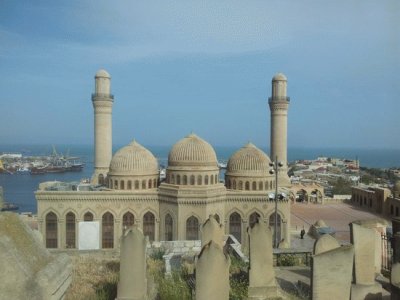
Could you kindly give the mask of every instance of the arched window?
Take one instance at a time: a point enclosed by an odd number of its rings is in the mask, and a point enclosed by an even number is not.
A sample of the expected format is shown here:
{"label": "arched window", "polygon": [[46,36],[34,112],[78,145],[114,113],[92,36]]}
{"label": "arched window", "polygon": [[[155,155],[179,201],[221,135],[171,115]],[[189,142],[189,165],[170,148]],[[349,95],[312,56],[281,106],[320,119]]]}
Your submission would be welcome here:
{"label": "arched window", "polygon": [[151,189],[152,187],[152,181],[150,178],[148,181],[148,188]]}
{"label": "arched window", "polygon": [[132,181],[130,180],[128,180],[128,181],[127,185],[128,183],[127,189],[131,190],[132,188]]}
{"label": "arched window", "polygon": [[90,212],[86,212],[88,213],[85,213],[84,217],[84,221],[93,221],[94,218],[92,213]]}
{"label": "arched window", "polygon": [[241,181],[239,181],[239,185],[238,188],[239,190],[243,190],[243,182]]}
{"label": "arched window", "polygon": [[270,184],[270,189],[273,189],[273,181],[271,179]]}
{"label": "arched window", "polygon": [[205,185],[208,185],[209,183],[209,176],[207,175],[205,175]]}
{"label": "arched window", "polygon": [[192,216],[188,218],[186,222],[186,239],[189,240],[198,240],[199,238],[199,223],[197,218],[193,216]]}
{"label": "arched window", "polygon": [[135,180],[134,184],[135,186],[134,187],[137,191],[139,188],[139,181],[137,180]]}
{"label": "arched window", "polygon": [[260,180],[259,185],[259,190],[263,190],[263,184]]}
{"label": "arched window", "polygon": [[143,217],[143,232],[144,236],[148,236],[150,241],[154,241],[155,237],[155,216],[151,212],[147,212]]}
{"label": "arched window", "polygon": [[179,174],[178,176],[177,174],[177,184],[180,185],[181,184],[181,180],[179,179],[181,179]]}
{"label": "arched window", "polygon": [[245,186],[245,190],[250,190],[250,183],[247,181],[246,180]]}
{"label": "arched window", "polygon": [[76,227],[75,214],[71,212],[68,212],[66,216],[66,248],[76,248]]}
{"label": "arched window", "polygon": [[46,224],[46,248],[57,248],[58,246],[58,219],[55,213],[51,212],[49,212],[46,216],[45,220]]}
{"label": "arched window", "polygon": [[236,180],[233,180],[233,189],[236,190]]}
{"label": "arched window", "polygon": [[124,190],[125,189],[125,185],[124,182],[125,184],[124,180],[121,180],[120,184],[121,190]]}
{"label": "arched window", "polygon": [[265,190],[268,190],[269,188],[268,181],[266,181],[264,187],[265,185]]}
{"label": "arched window", "polygon": [[109,212],[106,212],[102,217],[102,248],[104,249],[109,248],[113,248],[114,246],[114,219],[113,215]]}
{"label": "arched window", "polygon": [[103,174],[99,174],[98,179],[98,184],[100,185],[104,185],[104,175]]}
{"label": "arched window", "polygon": [[215,177],[215,180],[214,181],[216,185],[218,182],[218,175],[213,176]]}
{"label": "arched window", "polygon": [[114,180],[114,189],[118,189],[118,181],[116,180]]}
{"label": "arched window", "polygon": [[[274,233],[275,225],[275,213],[272,213],[269,219],[269,225],[273,234],[273,243],[274,245],[275,237],[275,231]],[[277,238],[278,244],[281,240],[281,217],[278,213],[277,215]]]}
{"label": "arched window", "polygon": [[211,185],[214,184],[214,176],[212,175],[210,175],[210,180],[211,182],[210,183]]}
{"label": "arched window", "polygon": [[165,240],[168,241],[172,241],[173,237],[173,220],[170,214],[167,214],[165,217]]}
{"label": "arched window", "polygon": [[229,233],[233,235],[240,243],[241,241],[241,230],[242,230],[241,226],[242,222],[240,214],[239,214],[236,212],[235,212],[231,214],[229,218]]}
{"label": "arched window", "polygon": [[146,180],[142,180],[142,189],[146,189]]}
{"label": "arched window", "polygon": [[171,184],[175,184],[175,177],[173,173],[170,178],[170,182]]}
{"label": "arched window", "polygon": [[259,218],[260,218],[260,215],[256,212],[255,212],[251,214],[249,218],[249,225],[251,229],[256,223],[257,223]]}
{"label": "arched window", "polygon": [[187,175],[183,175],[183,185],[187,185]]}
{"label": "arched window", "polygon": [[202,185],[202,176],[200,175],[198,175],[197,180],[197,185]]}
{"label": "arched window", "polygon": [[156,188],[157,186],[157,180],[155,179],[153,179],[153,188]]}
{"label": "arched window", "polygon": [[257,190],[257,183],[256,182],[252,182],[252,190]]}
{"label": "arched window", "polygon": [[192,175],[190,177],[190,185],[195,185],[195,177],[196,176]]}
{"label": "arched window", "polygon": [[123,228],[124,230],[134,225],[134,215],[130,212],[126,212],[123,216]]}
{"label": "arched window", "polygon": [[108,180],[110,190],[111,189],[113,189],[113,181],[112,180]]}

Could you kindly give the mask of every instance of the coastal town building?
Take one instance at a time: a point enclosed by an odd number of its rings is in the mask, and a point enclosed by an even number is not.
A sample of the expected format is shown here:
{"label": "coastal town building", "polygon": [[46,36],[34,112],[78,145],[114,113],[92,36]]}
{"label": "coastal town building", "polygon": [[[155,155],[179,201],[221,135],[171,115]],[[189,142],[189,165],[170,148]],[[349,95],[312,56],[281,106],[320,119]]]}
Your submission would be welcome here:
{"label": "coastal town building", "polygon": [[[194,133],[188,135],[176,143],[169,152],[165,181],[161,181],[158,161],[152,153],[135,140],[112,155],[112,107],[114,98],[111,92],[111,77],[105,70],[99,70],[95,77],[95,92],[92,96],[94,111],[95,164],[91,183],[73,184],[54,182],[43,182],[35,193],[37,201],[39,229],[43,236],[46,248],[71,249],[111,249],[119,247],[119,240],[124,230],[135,223],[151,241],[197,240],[201,238],[200,226],[212,215],[225,227],[225,234],[232,234],[239,242],[244,242],[247,227],[256,223],[259,218],[274,228],[275,220],[274,205],[276,184],[275,175],[270,173],[272,160],[277,159],[284,164],[278,174],[279,184],[279,193],[289,194],[290,181],[287,172],[287,113],[289,102],[286,92],[288,79],[280,73],[272,78],[272,95],[269,99],[271,115],[271,159],[261,150],[251,143],[246,144],[232,155],[227,164],[224,183],[219,180],[219,168],[216,154],[212,146]],[[286,240],[286,245],[290,246],[290,204],[289,197],[278,197],[277,230],[277,240]]]}
{"label": "coastal town building", "polygon": [[354,205],[377,214],[390,218],[400,216],[400,181],[397,181],[392,189],[386,187],[378,186],[372,186],[361,184],[357,186],[352,187],[352,196],[351,201]]}

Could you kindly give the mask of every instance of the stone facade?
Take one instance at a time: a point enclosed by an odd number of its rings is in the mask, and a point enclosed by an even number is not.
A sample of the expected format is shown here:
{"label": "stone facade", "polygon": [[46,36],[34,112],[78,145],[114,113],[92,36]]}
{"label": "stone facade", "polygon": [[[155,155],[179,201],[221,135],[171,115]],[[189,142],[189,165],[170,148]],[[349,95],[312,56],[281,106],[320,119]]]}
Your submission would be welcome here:
{"label": "stone facade", "polygon": [[[173,147],[169,154],[165,181],[160,182],[157,160],[151,152],[135,141],[121,149],[111,158],[108,150],[111,145],[111,106],[114,100],[110,93],[110,76],[104,71],[99,71],[96,75],[96,89],[92,99],[95,111],[95,168],[92,180],[93,185],[81,187],[59,189],[55,187],[58,183],[42,183],[35,195],[37,200],[39,229],[43,236],[46,247],[62,249],[76,248],[79,237],[79,222],[96,221],[100,222],[99,249],[117,248],[124,228],[136,224],[151,241],[192,240],[201,240],[200,226],[213,214],[224,229],[224,234],[233,234],[238,241],[243,242],[247,227],[258,219],[272,226],[275,220],[273,195],[276,186],[275,177],[269,173],[271,160],[264,152],[251,143],[236,151],[228,161],[225,184],[221,183],[217,158],[213,146],[193,133],[178,141]],[[287,198],[278,201],[278,240],[290,241],[289,235],[290,223],[290,204]],[[286,140],[276,149],[286,164]],[[99,102],[107,102],[108,110],[100,116],[97,107]],[[279,87],[279,94],[273,93],[272,101],[279,100],[283,91]],[[97,127],[97,118],[110,118]],[[279,132],[286,135],[286,127],[279,126]],[[278,116],[280,123],[287,121]],[[282,184],[286,185],[288,181],[282,180]],[[282,191],[280,182],[278,191]],[[105,166],[108,161],[108,166],[106,171]],[[280,178],[287,176],[280,174]]]}

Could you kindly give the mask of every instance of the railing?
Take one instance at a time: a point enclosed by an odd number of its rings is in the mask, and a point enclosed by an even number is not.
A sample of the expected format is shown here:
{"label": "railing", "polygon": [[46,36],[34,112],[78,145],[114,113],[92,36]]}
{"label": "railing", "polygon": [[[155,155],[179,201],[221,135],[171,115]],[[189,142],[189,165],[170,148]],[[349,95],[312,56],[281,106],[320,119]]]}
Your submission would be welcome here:
{"label": "railing", "polygon": [[269,102],[290,102],[290,97],[286,97],[272,96],[273,97],[269,97]]}
{"label": "railing", "polygon": [[381,267],[382,271],[385,271],[389,272],[391,271],[392,263],[393,251],[391,243],[391,238],[384,234],[382,234],[381,237],[381,250],[382,248]]}
{"label": "railing", "polygon": [[105,98],[114,99],[114,95],[110,94],[98,93],[93,93],[92,95],[92,99],[95,98]]}

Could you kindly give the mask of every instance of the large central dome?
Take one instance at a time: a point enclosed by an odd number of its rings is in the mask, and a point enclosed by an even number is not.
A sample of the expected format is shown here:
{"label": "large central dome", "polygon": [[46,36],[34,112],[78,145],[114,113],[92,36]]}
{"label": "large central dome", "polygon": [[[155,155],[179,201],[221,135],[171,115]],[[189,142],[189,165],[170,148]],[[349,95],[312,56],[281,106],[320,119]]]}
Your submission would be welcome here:
{"label": "large central dome", "polygon": [[195,166],[204,167],[217,167],[218,165],[216,153],[210,144],[194,134],[190,134],[181,140],[176,143],[172,148],[169,154],[168,161],[168,165],[171,167],[183,167],[190,166],[197,167]]}

